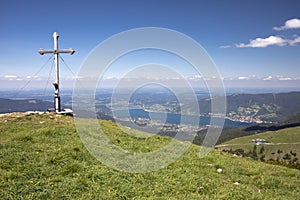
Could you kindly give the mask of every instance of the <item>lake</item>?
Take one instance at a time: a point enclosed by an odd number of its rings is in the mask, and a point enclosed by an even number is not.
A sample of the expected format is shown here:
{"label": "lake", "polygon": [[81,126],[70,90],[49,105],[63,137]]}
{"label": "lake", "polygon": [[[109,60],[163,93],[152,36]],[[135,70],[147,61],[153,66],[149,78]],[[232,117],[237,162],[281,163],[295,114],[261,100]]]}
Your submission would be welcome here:
{"label": "lake", "polygon": [[[210,117],[208,116],[199,116],[185,115],[170,113],[154,112],[150,111],[145,111],[144,109],[136,108],[131,108],[133,109],[125,110],[117,110],[113,111],[115,117],[120,118],[130,118],[134,119],[141,118],[151,119],[154,120],[162,122],[160,123],[181,124],[195,125],[197,124],[201,126],[208,125],[210,124]],[[245,122],[233,121],[229,119],[225,119],[225,125],[223,126],[230,127],[238,127],[254,125],[256,123],[249,123]]]}

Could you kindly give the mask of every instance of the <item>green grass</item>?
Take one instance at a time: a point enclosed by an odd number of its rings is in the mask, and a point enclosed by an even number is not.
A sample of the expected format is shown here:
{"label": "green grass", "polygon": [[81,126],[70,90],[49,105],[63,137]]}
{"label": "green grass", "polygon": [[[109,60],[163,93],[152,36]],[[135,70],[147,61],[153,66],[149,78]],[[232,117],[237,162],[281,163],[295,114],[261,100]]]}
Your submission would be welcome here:
{"label": "green grass", "polygon": [[[222,152],[214,151],[202,159],[198,157],[200,147],[193,144],[183,156],[167,167],[151,173],[128,173],[115,170],[104,165],[91,156],[81,142],[76,132],[72,118],[58,115],[33,115],[21,117],[0,117],[0,199],[139,199],[253,199],[298,199],[300,195],[300,171],[283,167],[263,163],[244,158],[236,157]],[[121,131],[116,124],[108,121],[100,121],[103,129],[112,142],[131,152],[149,152],[159,148],[169,143],[171,138],[155,136],[142,139],[129,136]],[[223,168],[222,174],[217,172],[217,168]],[[133,131],[137,134],[147,134]],[[241,185],[234,185],[235,181]]]}
{"label": "green grass", "polygon": [[[296,157],[300,160],[300,127],[294,127],[290,128],[283,129],[276,131],[270,131],[254,135],[237,138],[233,139],[222,144],[217,146],[220,150],[226,149],[227,150],[231,149],[234,150],[239,149],[243,149],[246,151],[253,150],[254,144],[249,142],[253,139],[264,139],[272,144],[264,145],[264,150],[263,154],[265,155],[267,160],[272,159],[277,160],[275,159],[283,160],[284,155],[291,152],[296,153]],[[262,145],[257,146],[257,151],[259,151]],[[282,153],[277,153],[279,149]]]}
{"label": "green grass", "polygon": [[242,143],[240,144],[250,143],[248,142],[252,139],[260,138],[261,139],[265,139],[270,142],[275,143],[300,143],[300,126],[296,127],[283,129],[276,131],[270,131],[254,135],[237,138],[234,139],[224,143],[225,144],[237,144]]}

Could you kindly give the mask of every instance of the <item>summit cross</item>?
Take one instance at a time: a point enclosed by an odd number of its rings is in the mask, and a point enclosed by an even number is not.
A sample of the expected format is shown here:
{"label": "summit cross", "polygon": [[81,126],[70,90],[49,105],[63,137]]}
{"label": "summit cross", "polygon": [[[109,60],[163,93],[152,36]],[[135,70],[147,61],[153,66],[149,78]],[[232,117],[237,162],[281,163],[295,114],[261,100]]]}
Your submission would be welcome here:
{"label": "summit cross", "polygon": [[54,102],[54,108],[55,112],[61,112],[60,94],[59,87],[59,54],[62,53],[70,53],[71,55],[75,53],[75,49],[71,48],[67,50],[59,50],[58,47],[58,38],[59,36],[57,32],[55,32],[53,33],[54,45],[54,49],[52,50],[47,50],[41,49],[38,51],[41,55],[48,54],[54,54],[55,71],[56,73],[55,78],[55,82],[53,83],[54,89],[55,87]]}

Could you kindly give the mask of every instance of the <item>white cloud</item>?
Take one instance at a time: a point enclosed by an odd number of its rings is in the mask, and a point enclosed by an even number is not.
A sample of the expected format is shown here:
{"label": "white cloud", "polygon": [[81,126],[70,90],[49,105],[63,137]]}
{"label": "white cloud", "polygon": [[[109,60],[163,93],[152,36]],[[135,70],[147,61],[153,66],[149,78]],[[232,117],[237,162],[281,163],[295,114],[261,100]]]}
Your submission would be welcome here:
{"label": "white cloud", "polygon": [[293,46],[297,44],[298,43],[300,43],[300,37],[297,37],[292,40],[290,40],[288,41],[289,45]]}
{"label": "white cloud", "polygon": [[194,78],[202,79],[201,78],[203,77],[200,75],[195,75]]}
{"label": "white cloud", "polygon": [[282,77],[277,80],[283,81],[285,81],[294,80],[292,78],[288,77]]}
{"label": "white cloud", "polygon": [[200,75],[193,75],[195,76],[187,77],[187,79],[192,80],[196,80],[204,78]]}
{"label": "white cloud", "polygon": [[222,45],[224,46],[220,46],[219,48],[223,48],[223,49],[232,47],[229,45]]}
{"label": "white cloud", "polygon": [[21,77],[19,77],[15,75],[5,75],[4,78],[5,80],[14,81],[21,81],[24,79]]}
{"label": "white cloud", "polygon": [[241,43],[236,45],[237,48],[244,48],[248,47],[255,48],[262,48],[267,47],[273,45],[281,46],[285,46],[288,42],[288,41],[278,36],[270,36],[267,38],[257,38],[253,40],[249,40],[251,41],[247,44]]}
{"label": "white cloud", "polygon": [[271,76],[267,76],[269,77],[264,77],[263,80],[266,81],[272,80],[274,78]]}
{"label": "white cloud", "polygon": [[284,25],[285,26],[275,27],[273,29],[278,31],[282,30],[291,29],[295,29],[300,28],[300,19],[295,18],[293,19],[287,20]]}
{"label": "white cloud", "polygon": [[249,77],[238,77],[238,80],[249,80]]}
{"label": "white cloud", "polygon": [[4,78],[11,79],[16,79],[18,77],[14,75],[5,75]]}
{"label": "white cloud", "polygon": [[[270,46],[294,46],[298,44],[300,44],[300,36],[295,35],[294,34],[293,39],[289,39],[281,37],[282,36],[271,35],[271,36],[264,38],[258,38],[249,40],[249,43],[241,43],[233,45],[227,45],[219,46],[219,48],[229,48],[233,47],[240,48],[264,48]],[[276,30],[297,29],[299,28],[300,30],[300,19],[294,18],[293,19],[287,20],[284,25],[285,26],[275,27],[272,29]]]}

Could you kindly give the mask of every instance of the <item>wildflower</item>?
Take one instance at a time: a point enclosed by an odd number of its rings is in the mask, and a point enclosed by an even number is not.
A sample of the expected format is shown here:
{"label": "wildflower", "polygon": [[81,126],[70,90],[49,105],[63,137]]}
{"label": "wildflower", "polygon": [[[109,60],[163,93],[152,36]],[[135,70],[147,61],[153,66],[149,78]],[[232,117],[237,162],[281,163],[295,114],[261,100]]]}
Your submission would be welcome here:
{"label": "wildflower", "polygon": [[217,171],[218,173],[222,173],[224,171],[220,168],[218,168]]}

